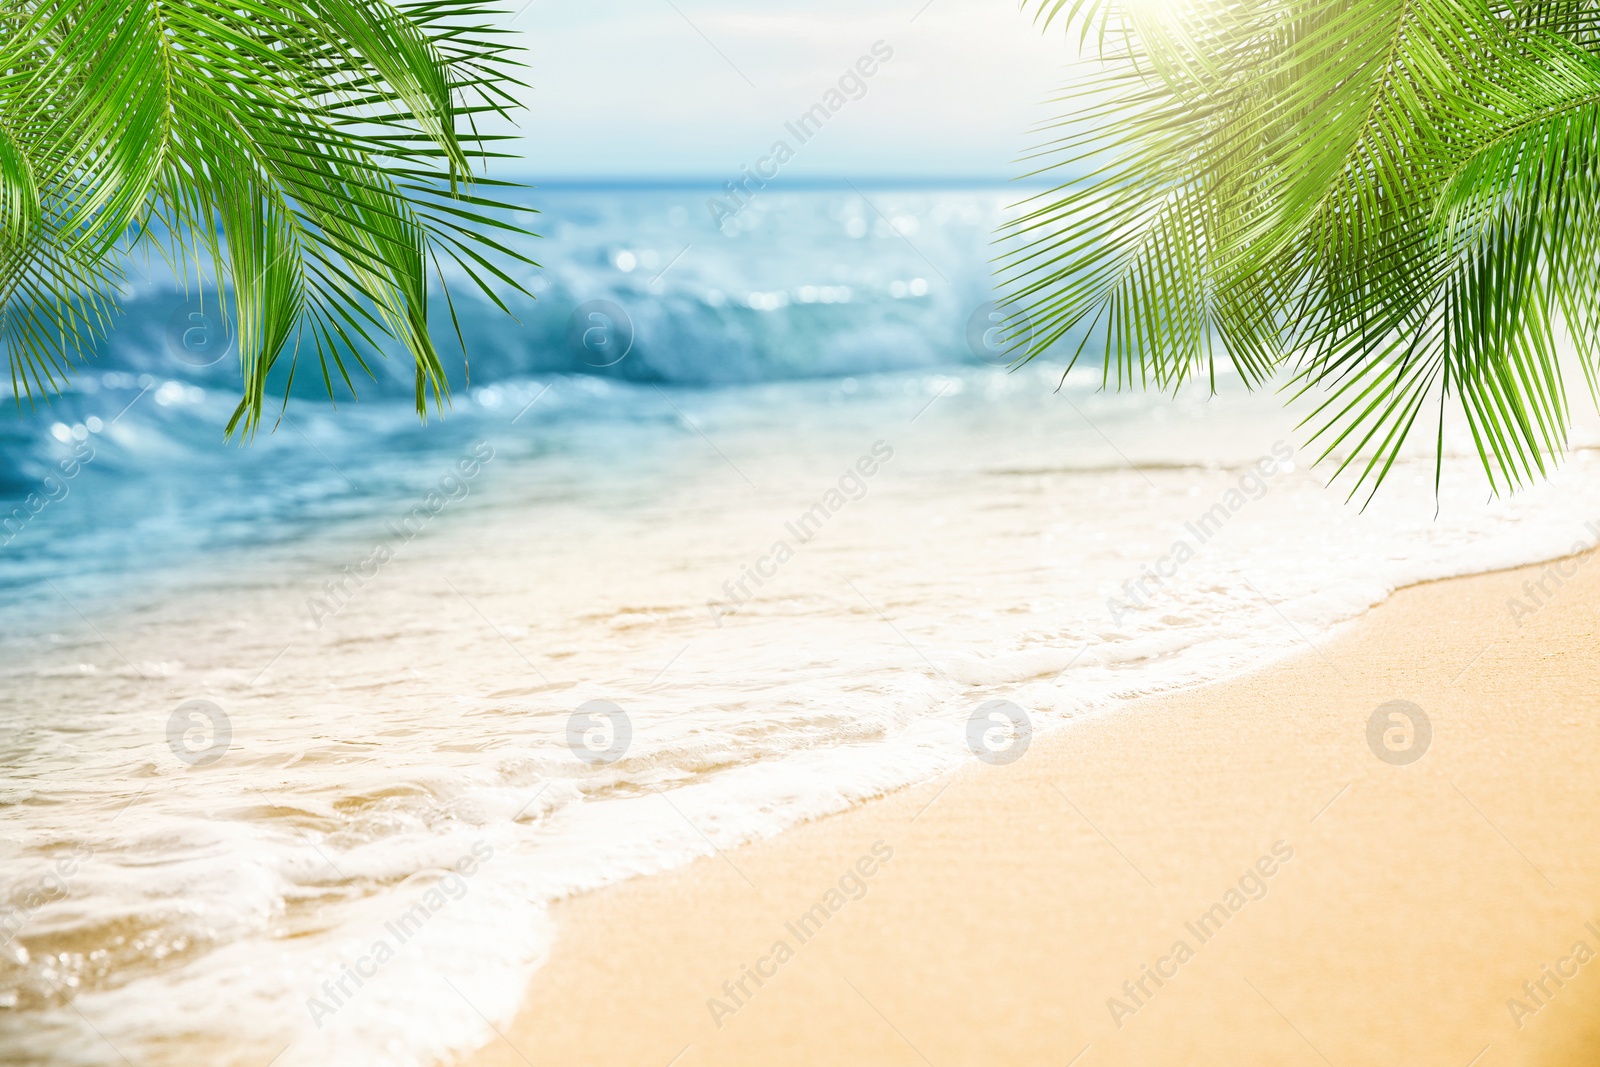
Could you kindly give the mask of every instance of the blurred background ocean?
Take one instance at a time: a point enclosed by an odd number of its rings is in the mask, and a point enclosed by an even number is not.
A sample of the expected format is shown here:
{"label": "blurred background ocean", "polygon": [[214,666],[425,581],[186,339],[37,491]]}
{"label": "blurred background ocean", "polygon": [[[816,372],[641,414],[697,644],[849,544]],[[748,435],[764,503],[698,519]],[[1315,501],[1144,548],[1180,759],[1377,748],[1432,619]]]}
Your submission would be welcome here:
{"label": "blurred background ocean", "polygon": [[[547,266],[519,278],[538,299],[512,298],[510,317],[457,285],[466,364],[445,320],[438,328],[455,391],[446,417],[423,427],[413,413],[411,365],[407,357],[374,361],[374,379],[351,367],[359,403],[336,377],[332,403],[314,359],[300,365],[288,410],[249,443],[222,439],[241,386],[231,331],[211,292],[181,290],[156,262],[131,269],[132,291],[112,336],[59,397],[17,397],[10,383],[0,425],[0,514],[11,516],[0,574],[13,622],[64,607],[44,581],[48,576],[75,602],[168,583],[211,552],[293,537],[415,490],[417,473],[505,414],[508,405],[561,378],[581,387],[548,396],[537,417],[519,421],[520,447],[531,453],[569,448],[573,432],[583,433],[599,478],[671,420],[655,386],[710,394],[768,383],[1004,364],[1008,359],[994,336],[969,344],[969,323],[992,298],[987,248],[1002,207],[1022,192],[844,185],[760,194],[746,210],[720,224],[709,209],[706,183],[553,187],[536,194],[544,215],[527,212],[517,220],[544,235],[518,249]],[[62,479],[60,465],[90,454],[76,475]],[[35,514],[25,503],[30,494],[50,502]],[[286,367],[274,377],[281,396]]]}

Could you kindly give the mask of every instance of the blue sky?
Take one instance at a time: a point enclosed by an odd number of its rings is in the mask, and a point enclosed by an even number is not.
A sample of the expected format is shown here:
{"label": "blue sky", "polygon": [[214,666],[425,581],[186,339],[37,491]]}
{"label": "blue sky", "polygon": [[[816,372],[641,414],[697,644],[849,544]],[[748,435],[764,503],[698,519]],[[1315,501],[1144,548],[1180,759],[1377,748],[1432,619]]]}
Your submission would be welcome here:
{"label": "blue sky", "polygon": [[[1017,158],[1034,140],[1027,131],[1050,114],[1042,101],[1062,84],[1073,50],[1059,30],[1044,34],[1006,0],[779,0],[534,0],[508,20],[527,49],[527,111],[518,118],[526,164],[515,170],[536,180],[584,177],[732,177],[767,154],[779,138],[790,140],[796,154],[783,171],[789,177],[1012,177],[1018,172]],[[817,135],[802,145],[784,127],[816,104],[879,42],[894,54],[855,90]]]}

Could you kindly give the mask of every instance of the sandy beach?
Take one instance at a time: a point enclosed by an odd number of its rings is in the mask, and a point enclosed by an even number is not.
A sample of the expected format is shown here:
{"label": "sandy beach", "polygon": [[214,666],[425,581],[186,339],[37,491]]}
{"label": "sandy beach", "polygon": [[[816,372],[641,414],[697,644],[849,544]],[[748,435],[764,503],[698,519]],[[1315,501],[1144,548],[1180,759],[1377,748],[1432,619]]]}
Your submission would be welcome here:
{"label": "sandy beach", "polygon": [[[560,934],[514,1025],[465,1063],[475,1067],[527,1064],[1079,1064],[1586,1065],[1600,1058],[1600,860],[1593,847],[1600,820],[1591,785],[1600,769],[1600,666],[1593,654],[1600,569],[1582,555],[1562,563],[1410,587],[1305,653],[1243,677],[1085,717],[1043,736],[1010,765],[979,764],[677,870],[568,899],[551,909]],[[1423,708],[1432,732],[1382,715],[1373,748],[1368,720],[1393,700]]]}

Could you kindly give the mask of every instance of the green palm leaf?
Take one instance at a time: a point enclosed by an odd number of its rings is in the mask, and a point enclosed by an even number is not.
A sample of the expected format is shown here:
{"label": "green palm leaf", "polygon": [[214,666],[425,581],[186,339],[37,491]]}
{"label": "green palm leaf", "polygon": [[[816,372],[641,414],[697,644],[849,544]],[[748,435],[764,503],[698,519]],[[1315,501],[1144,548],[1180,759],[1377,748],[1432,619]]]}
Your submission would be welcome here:
{"label": "green palm leaf", "polygon": [[416,408],[422,416],[449,397],[445,367],[428,328],[430,283],[450,261],[502,309],[501,290],[522,291],[504,265],[533,262],[488,234],[525,231],[506,222],[510,204],[472,192],[480,166],[495,154],[475,123],[514,111],[515,57],[506,37],[487,23],[495,11],[475,0],[286,0],[19,0],[0,19],[8,43],[0,46],[0,326],[18,399],[54,390],[109,328],[126,254],[143,244],[160,252],[185,279],[211,277],[235,320],[245,393],[227,431],[254,432],[262,417],[269,377],[280,359],[314,358],[331,392],[335,376],[353,389],[348,366],[388,338],[403,346],[416,364]]}
{"label": "green palm leaf", "polygon": [[1292,394],[1312,404],[1305,423],[1314,445],[1371,496],[1418,425],[1432,419],[1438,443],[1451,404],[1463,412],[1495,493],[1541,477],[1566,443],[1570,416],[1556,342],[1563,329],[1574,337],[1592,393],[1600,376],[1594,328],[1600,320],[1600,7],[1564,0],[1524,7],[1470,0],[1247,0],[1231,3],[1138,0],[1041,0],[1038,19],[1098,42],[1098,71],[1071,95],[1075,116],[1039,151],[1037,174],[1065,176],[1010,227],[1002,263],[1016,302],[1035,324],[1027,359],[1065,340],[1104,359],[1104,382],[1175,389],[1202,372],[1213,378],[1222,352],[1253,387],[1287,370]]}

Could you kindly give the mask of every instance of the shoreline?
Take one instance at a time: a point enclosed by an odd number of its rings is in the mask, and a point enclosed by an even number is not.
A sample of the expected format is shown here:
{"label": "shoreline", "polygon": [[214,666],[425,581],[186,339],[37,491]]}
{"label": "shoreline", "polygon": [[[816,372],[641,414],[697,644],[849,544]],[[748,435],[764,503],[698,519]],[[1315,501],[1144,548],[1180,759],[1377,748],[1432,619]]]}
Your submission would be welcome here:
{"label": "shoreline", "polygon": [[[677,869],[569,898],[550,908],[557,940],[510,1028],[460,1064],[482,1067],[521,1063],[1068,1063],[1276,1063],[1581,1064],[1600,1056],[1600,966],[1575,947],[1600,952],[1599,861],[1589,855],[1600,812],[1584,791],[1600,769],[1593,610],[1600,574],[1579,554],[1524,567],[1409,585],[1309,650],[1235,678],[1140,700],[1035,737],[1027,755],[1007,766],[975,765]],[[1368,719],[1393,700],[1424,707],[1432,740],[1414,764],[1386,762],[1368,742]],[[1512,618],[1509,600],[1572,559],[1572,572],[1528,614]]]}

